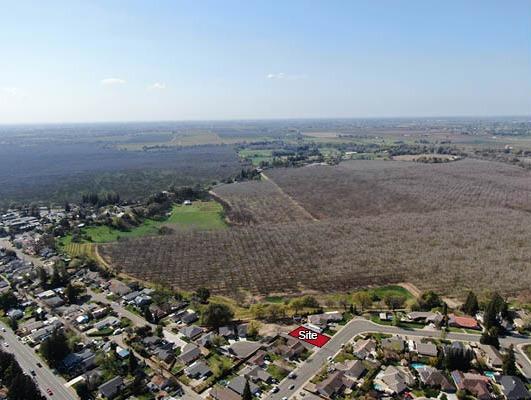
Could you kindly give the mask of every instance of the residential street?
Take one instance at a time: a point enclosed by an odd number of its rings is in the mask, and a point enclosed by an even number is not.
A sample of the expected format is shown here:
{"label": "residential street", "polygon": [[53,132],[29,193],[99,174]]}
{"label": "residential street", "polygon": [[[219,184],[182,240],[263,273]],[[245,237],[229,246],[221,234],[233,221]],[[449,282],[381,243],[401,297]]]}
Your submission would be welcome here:
{"label": "residential street", "polygon": [[[30,370],[34,370],[37,375],[33,378],[44,395],[48,398],[58,400],[67,400],[78,399],[77,395],[73,389],[65,387],[66,381],[58,375],[53,374],[44,361],[41,360],[30,347],[17,340],[16,335],[2,323],[0,323],[1,326],[6,328],[6,332],[0,332],[3,337],[2,344],[2,350],[10,352],[14,354],[22,369],[30,376]],[[45,391],[50,388],[54,394],[51,396]],[[4,342],[8,343],[10,347],[5,348]],[[43,366],[39,368],[37,364],[39,361]]]}
{"label": "residential street", "polygon": [[[347,342],[359,334],[373,332],[394,334],[398,334],[409,337],[422,337],[441,338],[441,331],[414,330],[410,330],[389,326],[379,325],[365,319],[357,318],[352,320],[333,336],[325,346],[318,350],[305,362],[294,371],[297,375],[295,379],[284,379],[279,385],[279,392],[271,394],[266,398],[269,400],[279,400],[283,398],[292,396],[300,391],[304,386],[322,367],[327,361],[327,357],[332,357],[341,349],[341,345]],[[508,337],[500,339],[502,345],[514,344],[518,362],[522,362],[524,371],[531,371],[531,365],[522,355],[516,346],[525,343],[531,343],[531,339],[527,338]],[[479,342],[480,335],[475,335],[462,333],[447,333],[445,337],[449,340]],[[293,389],[289,389],[290,385],[294,385]]]}

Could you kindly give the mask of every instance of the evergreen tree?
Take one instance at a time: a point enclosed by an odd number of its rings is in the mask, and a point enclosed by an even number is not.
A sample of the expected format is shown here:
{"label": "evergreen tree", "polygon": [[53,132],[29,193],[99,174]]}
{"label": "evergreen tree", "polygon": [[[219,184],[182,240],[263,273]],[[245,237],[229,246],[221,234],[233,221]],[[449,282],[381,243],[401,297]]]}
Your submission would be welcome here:
{"label": "evergreen tree", "polygon": [[484,314],[483,320],[483,324],[486,330],[488,330],[494,327],[497,327],[498,323],[497,316],[497,311],[496,304],[494,300],[491,300],[487,305]]}
{"label": "evergreen tree", "polygon": [[480,343],[493,346],[499,349],[499,345],[498,330],[495,326],[491,328],[487,330],[487,328],[482,334],[480,339]]}
{"label": "evergreen tree", "polygon": [[146,306],[144,309],[144,317],[146,320],[147,321],[151,323],[153,319],[153,316],[149,308],[149,307]]}
{"label": "evergreen tree", "polygon": [[60,274],[59,269],[57,265],[54,265],[53,270],[52,276],[51,278],[50,285],[52,288],[56,288],[62,286],[63,280]]}
{"label": "evergreen tree", "polygon": [[12,332],[16,332],[18,329],[18,323],[16,319],[12,318],[11,318],[9,322],[10,322],[10,328],[14,331]]}
{"label": "evergreen tree", "polygon": [[463,311],[467,314],[473,316],[479,311],[479,305],[477,297],[474,292],[470,291],[467,296],[467,298],[463,306]]}
{"label": "evergreen tree", "polygon": [[518,373],[516,365],[515,358],[514,348],[512,344],[511,344],[508,350],[503,359],[502,369],[504,375],[508,375],[513,376],[517,375]]}
{"label": "evergreen tree", "polygon": [[65,289],[65,295],[68,300],[70,304],[76,303],[78,299],[79,290],[76,286],[72,285],[69,281]]}
{"label": "evergreen tree", "polygon": [[128,369],[130,374],[133,375],[136,371],[138,367],[138,361],[133,352],[134,351],[130,351],[128,358]]}
{"label": "evergreen tree", "polygon": [[242,396],[242,400],[252,400],[253,398],[250,388],[250,385],[248,380],[246,378],[246,381],[244,389]]}
{"label": "evergreen tree", "polygon": [[40,267],[37,269],[38,275],[38,277],[41,283],[41,287],[45,288],[47,287],[48,275],[48,274],[44,268]]}

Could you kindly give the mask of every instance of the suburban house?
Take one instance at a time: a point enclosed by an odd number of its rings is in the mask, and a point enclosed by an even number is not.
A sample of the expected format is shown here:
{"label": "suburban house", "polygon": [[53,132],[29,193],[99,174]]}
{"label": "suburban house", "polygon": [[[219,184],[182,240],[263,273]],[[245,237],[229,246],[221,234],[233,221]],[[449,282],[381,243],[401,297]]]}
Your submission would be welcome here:
{"label": "suburban house", "polygon": [[165,390],[171,387],[172,385],[171,381],[168,379],[159,374],[155,374],[147,384],[147,387],[153,392],[161,390]]}
{"label": "suburban house", "polygon": [[95,354],[89,349],[83,349],[85,350],[75,353],[71,353],[64,358],[62,362],[62,368],[67,371],[79,370],[84,371],[88,370],[96,365],[95,360]]}
{"label": "suburban house", "polygon": [[402,393],[409,385],[413,384],[415,380],[411,372],[403,367],[388,366],[377,374],[374,380],[375,385],[379,390],[391,395]]}
{"label": "suburban house", "polygon": [[465,373],[456,370],[451,372],[451,375],[458,390],[466,390],[473,394],[479,400],[489,400],[493,399],[489,389],[490,382],[488,377],[474,373]]}
{"label": "suburban house", "polygon": [[212,399],[217,400],[240,400],[242,399],[241,395],[238,394],[234,391],[222,386],[218,385],[215,385],[210,391],[209,395]]}
{"label": "suburban house", "polygon": [[420,311],[414,311],[416,312],[411,312],[406,315],[408,321],[426,324],[432,323],[437,325],[441,323],[444,317],[439,313]]}
{"label": "suburban house", "polygon": [[368,356],[375,357],[376,355],[376,351],[377,347],[375,341],[371,339],[366,339],[364,340],[360,340],[355,343],[353,350],[353,354],[360,359],[364,359],[370,357]]}
{"label": "suburban house", "polygon": [[184,372],[187,376],[193,379],[201,379],[208,376],[212,374],[212,372],[208,365],[203,361],[199,360],[200,361],[196,361],[185,369]]}
{"label": "suburban house", "polygon": [[274,350],[276,354],[280,355],[288,359],[293,359],[297,358],[306,351],[306,347],[304,345],[301,341],[291,337],[285,338],[285,344],[280,344],[276,346]]}
{"label": "suburban house", "polygon": [[[245,377],[238,375],[230,381],[227,387],[232,390],[236,393],[241,396],[243,395],[244,390],[247,380]],[[252,395],[257,395],[255,394],[259,393],[260,389],[257,385],[250,381],[249,380],[249,385]]]}
{"label": "suburban house", "polygon": [[335,322],[339,322],[344,318],[340,312],[328,312],[326,313],[310,315],[308,317],[308,323],[316,326],[320,328],[325,328],[329,324]]}
{"label": "suburban house", "polygon": [[438,353],[438,349],[436,345],[433,343],[429,342],[411,341],[410,344],[410,351],[415,352],[419,355],[421,356],[430,357],[437,357]]}
{"label": "suburban house", "polygon": [[265,361],[267,354],[264,350],[258,350],[254,355],[247,360],[247,363],[253,365],[261,366],[265,365]]}
{"label": "suburban house", "polygon": [[237,341],[230,345],[228,349],[229,354],[236,358],[241,359],[247,359],[259,350],[262,344],[256,342],[244,341]]}
{"label": "suburban house", "polygon": [[201,353],[199,347],[193,344],[189,343],[187,343],[182,349],[181,353],[178,357],[178,360],[182,363],[186,365],[187,365],[196,360],[200,357]]}
{"label": "suburban house", "polygon": [[442,372],[433,367],[425,366],[425,367],[418,369],[418,371],[421,382],[427,386],[440,389],[445,392],[455,392],[455,387]]}
{"label": "suburban house", "polygon": [[484,356],[487,363],[490,368],[497,369],[501,369],[503,362],[503,358],[499,351],[494,346],[479,344],[479,348]]}
{"label": "suburban house", "polygon": [[335,371],[328,375],[322,382],[318,383],[315,387],[317,392],[322,396],[327,398],[331,398],[336,395],[344,391],[344,389],[348,387],[352,387],[354,383],[344,376],[343,371]]}
{"label": "suburban house", "polygon": [[502,387],[502,391],[507,400],[526,400],[531,399],[531,393],[526,387],[519,377],[512,376],[508,376],[506,375],[501,377],[500,382]]}
{"label": "suburban house", "polygon": [[203,333],[203,329],[196,325],[190,325],[192,326],[187,326],[182,328],[179,332],[187,338],[191,340],[195,339],[196,338]]}
{"label": "suburban house", "polygon": [[261,382],[267,383],[271,383],[273,380],[272,376],[264,369],[257,366],[247,366],[241,370],[239,374],[247,378],[251,381],[256,383]]}
{"label": "suburban house", "polygon": [[203,347],[208,347],[211,345],[214,338],[216,336],[214,332],[208,332],[197,339],[196,342],[199,345]]}
{"label": "suburban house", "polygon": [[102,384],[98,387],[98,391],[100,396],[105,399],[111,399],[117,395],[121,390],[123,386],[123,380],[121,376],[117,376],[113,378]]}
{"label": "suburban house", "polygon": [[468,316],[457,316],[453,314],[449,314],[449,321],[448,319],[449,326],[462,328],[469,329],[480,329],[478,322],[475,318]]}
{"label": "suburban house", "polygon": [[336,369],[343,372],[345,376],[356,380],[360,379],[366,372],[367,370],[364,365],[362,361],[358,360],[348,360],[342,363],[335,364]]}

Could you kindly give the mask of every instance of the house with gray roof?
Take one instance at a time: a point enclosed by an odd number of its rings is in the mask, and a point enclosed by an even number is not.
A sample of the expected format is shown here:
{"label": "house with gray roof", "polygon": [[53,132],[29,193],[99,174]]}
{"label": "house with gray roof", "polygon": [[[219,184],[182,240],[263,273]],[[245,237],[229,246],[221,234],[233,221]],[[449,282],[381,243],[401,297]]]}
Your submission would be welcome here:
{"label": "house with gray roof", "polygon": [[246,359],[253,355],[257,351],[261,348],[261,344],[257,342],[245,341],[237,341],[230,345],[228,350],[230,354],[239,359]]}
{"label": "house with gray roof", "polygon": [[[235,392],[241,396],[243,395],[243,394],[247,379],[244,376],[238,375],[230,381],[227,387]],[[255,394],[259,393],[260,389],[257,385],[250,381],[249,380],[249,385],[252,395],[257,395]]]}
{"label": "house with gray roof", "polygon": [[196,325],[191,325],[189,326],[183,327],[179,332],[187,338],[192,340],[196,338],[203,333],[203,329]]}
{"label": "house with gray roof", "polygon": [[184,369],[184,373],[189,377],[193,379],[201,379],[208,376],[212,374],[212,372],[208,365],[203,361],[202,360],[198,360],[191,364],[191,365]]}
{"label": "house with gray roof", "polygon": [[123,386],[123,380],[121,376],[117,376],[113,378],[102,384],[98,388],[98,392],[102,398],[107,399],[111,399],[115,397],[119,393]]}
{"label": "house with gray roof", "polygon": [[501,377],[500,382],[502,387],[502,391],[507,400],[526,400],[531,399],[531,394],[524,384],[520,378],[513,376],[506,375]]}
{"label": "house with gray roof", "polygon": [[196,360],[200,357],[201,353],[199,347],[194,344],[191,343],[187,343],[182,349],[181,353],[178,357],[179,361],[186,365],[187,365]]}

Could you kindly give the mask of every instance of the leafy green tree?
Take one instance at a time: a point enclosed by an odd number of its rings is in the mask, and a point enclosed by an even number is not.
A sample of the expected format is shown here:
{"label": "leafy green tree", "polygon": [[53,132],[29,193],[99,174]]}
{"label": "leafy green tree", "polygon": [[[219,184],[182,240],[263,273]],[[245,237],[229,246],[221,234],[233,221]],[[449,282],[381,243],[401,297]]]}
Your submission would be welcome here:
{"label": "leafy green tree", "polygon": [[57,367],[64,358],[70,353],[70,349],[68,346],[68,342],[65,334],[61,331],[55,330],[51,336],[42,343],[40,347],[40,351],[43,356],[52,367]]}
{"label": "leafy green tree", "polygon": [[224,304],[210,303],[205,309],[202,315],[202,320],[203,324],[212,328],[216,329],[231,322],[234,316],[234,314],[230,307]]}
{"label": "leafy green tree", "polygon": [[18,301],[13,292],[12,291],[8,291],[1,294],[0,295],[0,309],[2,309],[6,313],[9,309],[13,308],[18,305]]}
{"label": "leafy green tree", "polygon": [[92,397],[91,391],[90,391],[88,386],[84,381],[80,381],[75,387],[76,392],[81,400],[90,400]]}
{"label": "leafy green tree", "polygon": [[462,309],[467,314],[473,316],[479,311],[479,305],[477,297],[474,292],[470,291],[468,294],[465,302]]}
{"label": "leafy green tree", "polygon": [[360,292],[355,292],[353,295],[353,302],[360,306],[362,312],[365,309],[372,307],[373,301],[370,295],[367,291],[358,291]]}
{"label": "leafy green tree", "polygon": [[163,329],[162,325],[157,325],[155,332],[157,336],[162,338],[164,336],[163,333]]}
{"label": "leafy green tree", "polygon": [[196,290],[195,295],[201,303],[206,303],[210,297],[210,293],[209,289],[204,287],[201,287]]}
{"label": "leafy green tree", "polygon": [[425,311],[429,311],[433,309],[434,308],[442,306],[442,301],[439,296],[438,294],[437,294],[433,291],[423,292],[422,294],[418,301],[419,306],[421,310]]}
{"label": "leafy green tree", "polygon": [[10,383],[9,388],[7,399],[10,400],[43,400],[44,398],[39,391],[35,385],[32,379],[27,375],[21,373],[21,374],[16,375]]}
{"label": "leafy green tree", "polygon": [[503,359],[502,370],[504,375],[507,375],[514,376],[518,374],[518,370],[517,370],[515,357],[514,348],[512,344],[511,344],[508,350]]}
{"label": "leafy green tree", "polygon": [[387,294],[384,298],[384,302],[390,309],[395,310],[395,309],[403,307],[405,303],[406,299],[404,296],[400,296]]}

